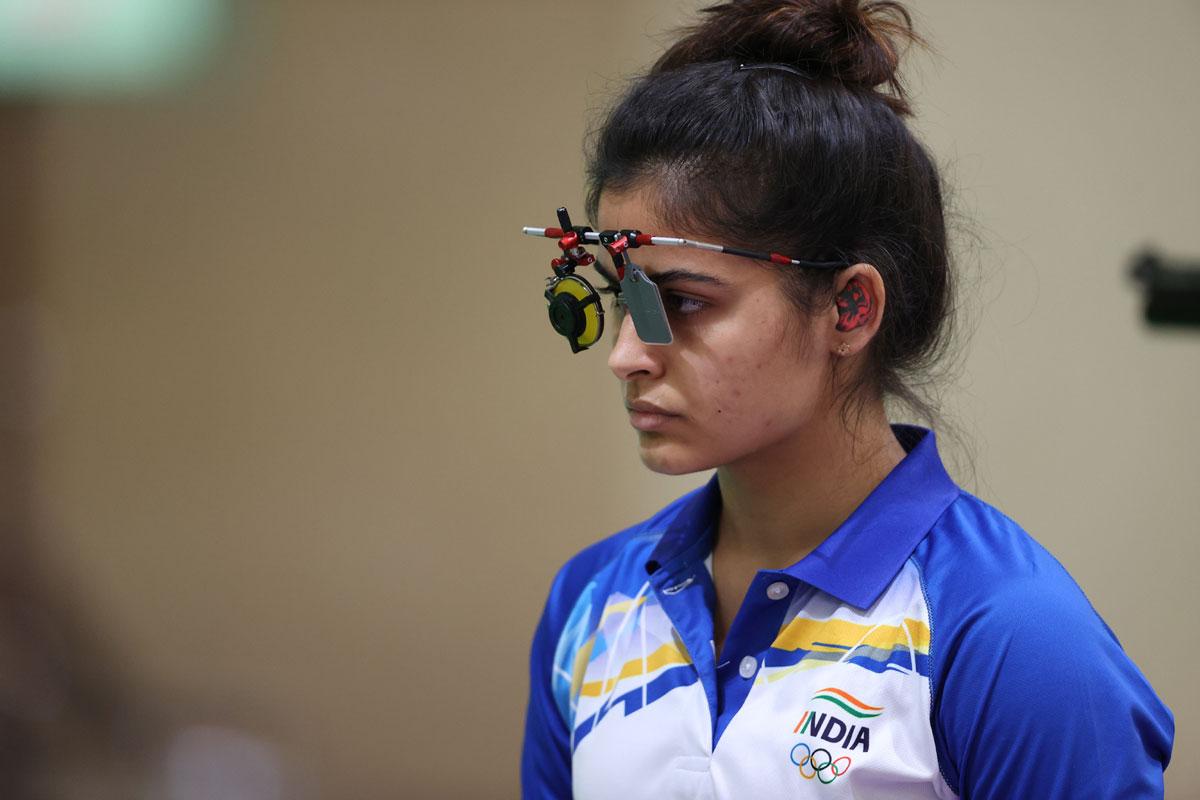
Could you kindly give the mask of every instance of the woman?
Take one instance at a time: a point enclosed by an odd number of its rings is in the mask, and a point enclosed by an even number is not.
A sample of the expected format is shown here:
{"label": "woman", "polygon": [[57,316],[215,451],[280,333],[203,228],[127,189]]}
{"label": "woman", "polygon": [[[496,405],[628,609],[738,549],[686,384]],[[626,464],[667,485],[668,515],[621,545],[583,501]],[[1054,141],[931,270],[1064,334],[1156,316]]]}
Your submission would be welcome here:
{"label": "woman", "polygon": [[748,1],[712,7],[616,105],[599,133],[589,170],[591,218],[601,230],[635,229],[843,264],[837,270],[780,266],[727,253],[654,246],[638,250],[637,262],[660,289],[674,340],[667,346],[645,344],[629,318],[622,319],[608,363],[621,383],[644,463],[657,473],[680,474],[716,468],[711,480],[643,522],[585,549],[558,572],[535,637],[522,775],[526,798],[1126,798],[1161,797],[1174,720],[1063,567],[1008,517],[954,485],[941,464],[932,430],[888,423],[883,399],[896,398],[934,419],[909,382],[943,350],[952,301],[939,174],[903,121],[911,112],[896,70],[901,45],[920,41],[898,3],[849,0]]}

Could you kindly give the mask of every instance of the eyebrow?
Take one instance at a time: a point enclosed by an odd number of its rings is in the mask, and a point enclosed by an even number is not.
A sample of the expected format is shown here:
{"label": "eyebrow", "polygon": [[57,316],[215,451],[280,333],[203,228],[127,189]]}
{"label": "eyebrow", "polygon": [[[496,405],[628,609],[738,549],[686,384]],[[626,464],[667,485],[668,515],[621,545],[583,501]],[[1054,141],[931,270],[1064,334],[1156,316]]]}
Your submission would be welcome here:
{"label": "eyebrow", "polygon": [[679,281],[695,282],[718,287],[725,287],[729,285],[726,281],[708,274],[698,273],[683,269],[671,269],[653,272],[648,271],[643,267],[648,277],[658,284],[664,284]]}
{"label": "eyebrow", "polygon": [[[677,268],[659,271],[652,271],[643,265],[637,264],[648,277],[657,284],[666,284],[672,282],[692,282],[709,285],[719,288],[727,288],[730,284],[726,281],[712,275],[694,272],[686,269]],[[617,277],[607,254],[602,252],[594,264],[595,269],[611,283],[617,283]]]}

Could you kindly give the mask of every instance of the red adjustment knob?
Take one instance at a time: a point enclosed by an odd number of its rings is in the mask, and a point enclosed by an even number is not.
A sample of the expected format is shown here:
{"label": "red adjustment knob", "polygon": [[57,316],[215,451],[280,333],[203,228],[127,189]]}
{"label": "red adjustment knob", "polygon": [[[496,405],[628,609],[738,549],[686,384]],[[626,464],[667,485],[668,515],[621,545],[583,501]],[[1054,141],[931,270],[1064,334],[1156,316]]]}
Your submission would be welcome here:
{"label": "red adjustment knob", "polygon": [[630,244],[628,238],[624,236],[620,236],[612,242],[605,245],[609,252],[616,254],[622,253],[627,250]]}
{"label": "red adjustment knob", "polygon": [[595,262],[595,258],[593,255],[585,253],[577,258],[578,264],[585,266],[593,264]]}
{"label": "red adjustment knob", "polygon": [[579,245],[579,236],[577,232],[573,231],[566,231],[558,242],[559,247],[564,251],[572,249]]}

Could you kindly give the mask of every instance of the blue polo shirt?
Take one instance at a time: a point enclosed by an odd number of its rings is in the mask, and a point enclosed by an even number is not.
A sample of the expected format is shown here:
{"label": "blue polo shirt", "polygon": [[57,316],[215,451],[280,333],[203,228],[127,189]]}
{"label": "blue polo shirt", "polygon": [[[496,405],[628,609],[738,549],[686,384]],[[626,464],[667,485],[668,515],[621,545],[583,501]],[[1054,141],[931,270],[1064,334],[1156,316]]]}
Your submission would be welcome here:
{"label": "blue polo shirt", "polygon": [[714,587],[707,564],[722,499],[717,476],[644,521],[586,548],[558,571],[533,641],[530,691],[522,765],[523,797],[613,800],[820,798],[1160,798],[1173,740],[1174,719],[1065,569],[1010,518],[955,485],[944,469],[931,431],[916,426],[892,425],[907,455],[837,530],[808,555],[786,569],[758,571],[717,657],[713,642]]}

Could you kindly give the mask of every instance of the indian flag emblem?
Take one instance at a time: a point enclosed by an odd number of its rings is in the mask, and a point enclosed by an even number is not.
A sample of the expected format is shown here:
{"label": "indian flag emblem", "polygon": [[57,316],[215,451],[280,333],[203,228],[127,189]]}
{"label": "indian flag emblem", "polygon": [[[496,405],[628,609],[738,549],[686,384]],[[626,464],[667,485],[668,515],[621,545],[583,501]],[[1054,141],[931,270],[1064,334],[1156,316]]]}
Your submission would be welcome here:
{"label": "indian flag emblem", "polygon": [[869,705],[842,690],[833,687],[829,687],[820,690],[813,696],[812,701],[823,700],[838,706],[846,712],[858,718],[865,719],[879,716],[884,711],[884,707],[877,707]]}

